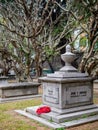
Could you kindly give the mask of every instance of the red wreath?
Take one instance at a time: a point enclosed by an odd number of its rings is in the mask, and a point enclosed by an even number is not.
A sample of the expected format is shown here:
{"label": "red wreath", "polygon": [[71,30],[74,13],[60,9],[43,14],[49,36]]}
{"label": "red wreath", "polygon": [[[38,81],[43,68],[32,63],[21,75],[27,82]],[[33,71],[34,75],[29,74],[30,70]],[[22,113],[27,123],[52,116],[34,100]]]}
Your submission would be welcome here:
{"label": "red wreath", "polygon": [[37,114],[39,115],[43,113],[47,113],[51,111],[51,108],[47,106],[45,106],[38,108],[36,111]]}

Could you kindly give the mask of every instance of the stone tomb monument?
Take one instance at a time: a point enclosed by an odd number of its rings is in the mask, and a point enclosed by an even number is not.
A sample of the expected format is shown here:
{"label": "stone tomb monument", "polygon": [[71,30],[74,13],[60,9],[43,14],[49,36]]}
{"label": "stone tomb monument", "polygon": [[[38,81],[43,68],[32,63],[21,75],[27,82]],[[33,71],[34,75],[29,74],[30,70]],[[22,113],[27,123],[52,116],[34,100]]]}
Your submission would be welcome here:
{"label": "stone tomb monument", "polygon": [[38,88],[41,84],[40,83],[32,82],[20,82],[16,83],[18,82],[13,83],[9,83],[8,80],[9,78],[5,76],[1,76],[0,79],[0,103],[10,101],[23,99],[27,99],[41,96],[42,95],[38,94]]}
{"label": "stone tomb monument", "polygon": [[[65,63],[65,66],[58,71],[52,74],[48,74],[47,77],[44,77],[40,78],[43,84],[43,104],[39,106],[31,107],[26,108],[25,111],[17,110],[15,111],[17,112],[28,117],[36,120],[46,125],[55,129],[58,128],[65,128],[81,124],[93,121],[98,120],[98,106],[94,104],[93,103],[93,79],[90,77],[85,73],[81,73],[77,71],[77,69],[72,66],[71,63],[74,60],[75,56],[71,51],[71,49],[70,45],[67,45],[66,48],[66,53],[62,54],[61,57]],[[47,113],[42,113],[44,114],[38,115],[36,114],[36,110],[43,106],[48,106],[51,108],[51,112]]]}

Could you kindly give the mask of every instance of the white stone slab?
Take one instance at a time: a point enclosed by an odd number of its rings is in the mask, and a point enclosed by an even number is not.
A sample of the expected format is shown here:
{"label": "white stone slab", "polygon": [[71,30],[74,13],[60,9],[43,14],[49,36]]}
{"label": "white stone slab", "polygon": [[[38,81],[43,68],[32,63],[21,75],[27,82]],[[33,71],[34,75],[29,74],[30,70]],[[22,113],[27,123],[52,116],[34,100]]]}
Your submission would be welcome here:
{"label": "white stone slab", "polygon": [[[84,108],[87,108],[85,109],[81,108],[83,109],[79,111],[80,110],[76,108],[72,108],[73,110],[73,111],[69,113],[63,114],[62,115],[58,113],[52,111],[48,113],[44,113],[40,115],[39,116],[46,119],[49,120],[51,120],[51,118],[54,122],[59,123],[65,122],[65,121],[74,119],[74,120],[78,118],[83,118],[81,117],[88,116],[94,114],[98,114],[98,109],[97,105],[96,108],[93,104],[91,108],[91,106],[88,106],[88,110],[87,107],[84,106]],[[39,105],[41,106],[30,107],[26,108],[26,111],[34,115],[37,115],[38,116],[36,113],[36,110],[41,107],[46,105]]]}
{"label": "white stone slab", "polygon": [[65,125],[66,128],[69,127],[80,125],[82,124],[91,122],[96,121],[98,120],[98,115],[94,115],[96,116],[93,116],[85,118],[72,121],[71,121],[64,123],[66,122],[60,124]]}
{"label": "white stone slab", "polygon": [[52,121],[45,119],[42,118],[42,117],[30,114],[31,113],[26,112],[23,110],[15,110],[15,112],[16,112],[31,119],[35,120],[49,127],[54,129],[61,128],[66,128],[79,125],[90,122],[97,121],[98,119],[98,115],[93,116],[84,118],[71,121],[69,121],[61,123],[56,123]]}
{"label": "white stone slab", "polygon": [[50,121],[42,118],[38,116],[34,115],[31,114],[21,110],[15,110],[15,112],[16,112],[31,119],[35,120],[47,126],[55,129],[59,128],[63,128],[64,126],[60,124],[53,122]]}
{"label": "white stone slab", "polygon": [[75,112],[84,110],[93,109],[98,107],[98,105],[93,104],[91,105],[82,106],[78,107],[75,107],[67,109],[59,109],[52,107],[51,108],[52,111],[55,112],[59,113],[60,114],[66,114],[71,112]]}
{"label": "white stone slab", "polygon": [[[90,105],[77,107],[66,109],[58,109],[51,107],[51,110],[52,112],[58,114],[56,115],[68,114],[69,113],[81,111],[94,109],[97,108],[98,108],[98,105],[94,104]],[[36,115],[36,110],[41,107],[45,106],[47,106],[42,104],[38,106],[27,107],[25,110],[30,111],[28,112],[32,112],[31,113]],[[47,112],[47,114],[48,114],[48,113]]]}
{"label": "white stone slab", "polygon": [[[40,115],[39,116],[48,120],[51,120],[53,116],[54,117],[55,117],[59,115],[59,114],[54,112],[50,112],[48,113],[44,113]],[[30,113],[34,115],[37,115],[38,116],[36,112],[37,109],[41,107],[45,106],[47,105],[39,105],[41,106],[28,107],[25,109],[25,111]]]}
{"label": "white stone slab", "polygon": [[82,118],[84,116],[88,116],[94,114],[98,114],[98,108],[94,108],[96,109],[93,109],[82,111],[72,113],[60,115],[52,118],[54,122],[61,123],[62,122],[66,122],[64,121],[74,119],[78,118]]}

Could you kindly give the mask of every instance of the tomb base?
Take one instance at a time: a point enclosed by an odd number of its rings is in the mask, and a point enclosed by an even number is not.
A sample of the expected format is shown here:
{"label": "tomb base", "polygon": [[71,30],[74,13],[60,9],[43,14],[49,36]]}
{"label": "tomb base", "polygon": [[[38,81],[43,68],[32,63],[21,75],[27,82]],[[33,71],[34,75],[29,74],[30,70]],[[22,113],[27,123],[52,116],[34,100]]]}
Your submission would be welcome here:
{"label": "tomb base", "polygon": [[[41,79],[43,83],[43,105],[31,107],[29,107],[24,110],[16,110],[18,113],[27,117],[35,120],[41,123],[54,129],[61,128],[65,128],[74,126],[86,123],[91,122],[98,120],[98,106],[94,104],[93,103],[93,84],[92,86],[93,81],[92,78],[88,77],[76,78],[61,78],[43,77],[45,78],[41,78]],[[43,107],[44,106],[48,106],[51,108],[51,112],[47,113],[42,113],[44,114],[37,115],[36,110],[41,107]]]}
{"label": "tomb base", "polygon": [[[79,125],[86,123],[91,122],[98,120],[98,106],[93,104],[94,105],[89,105],[85,106],[72,108],[64,110],[64,113],[66,114],[60,114],[57,112],[52,111],[48,113],[44,113],[40,115],[37,115],[36,112],[37,109],[43,106],[45,106],[45,105],[30,107],[29,107],[24,110],[14,110],[18,113],[29,118],[37,121],[45,125],[54,129],[61,128],[66,128]],[[51,110],[54,110],[54,108],[51,108]]]}

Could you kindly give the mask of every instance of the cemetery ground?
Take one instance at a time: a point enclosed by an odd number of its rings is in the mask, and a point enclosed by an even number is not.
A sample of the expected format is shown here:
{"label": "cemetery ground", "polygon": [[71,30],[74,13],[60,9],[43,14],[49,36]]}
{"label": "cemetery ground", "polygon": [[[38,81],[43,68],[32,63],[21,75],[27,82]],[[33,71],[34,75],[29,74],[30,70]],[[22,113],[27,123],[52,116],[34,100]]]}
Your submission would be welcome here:
{"label": "cemetery ground", "polygon": [[[26,100],[14,101],[5,103],[1,103],[0,106],[0,130],[52,130],[52,129],[47,127],[42,124],[35,121],[27,118],[27,117],[22,116],[16,113],[14,110],[19,109],[23,109],[30,106],[34,106],[38,105],[42,103],[42,99],[41,97],[39,98],[30,99]],[[89,123],[82,125],[78,126],[65,129],[63,130],[98,130],[98,121],[94,121],[96,122]],[[98,92],[94,92],[94,103],[97,104],[98,104]],[[58,130],[60,130],[59,128]]]}
{"label": "cemetery ground", "polygon": [[[34,106],[42,104],[42,98],[40,97],[38,97],[36,98],[24,100],[15,101],[3,103],[0,104],[0,130],[54,130],[36,121],[29,119],[26,117],[20,115],[15,112],[14,110],[21,109],[23,109],[27,107]],[[98,130],[98,121],[93,122],[89,123],[74,127],[63,129],[61,130]],[[98,104],[98,92],[94,92],[94,103],[97,104]],[[42,90],[40,90],[40,93],[42,93]],[[62,129],[57,129],[60,130]]]}

